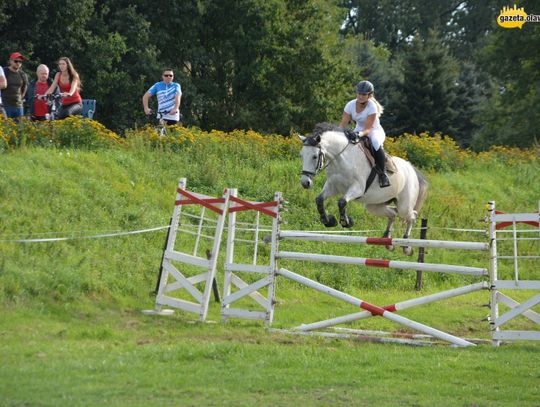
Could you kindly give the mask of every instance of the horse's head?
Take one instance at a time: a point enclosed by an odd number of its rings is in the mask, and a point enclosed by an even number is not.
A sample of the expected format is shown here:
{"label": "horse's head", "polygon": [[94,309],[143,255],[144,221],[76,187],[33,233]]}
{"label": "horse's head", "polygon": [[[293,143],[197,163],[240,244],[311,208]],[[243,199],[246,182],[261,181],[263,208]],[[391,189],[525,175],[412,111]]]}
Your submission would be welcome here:
{"label": "horse's head", "polygon": [[303,144],[300,154],[303,161],[301,176],[301,185],[307,189],[311,187],[313,182],[313,177],[323,168],[324,160],[324,156],[320,144],[321,139],[320,134],[312,137],[307,137],[299,136]]}

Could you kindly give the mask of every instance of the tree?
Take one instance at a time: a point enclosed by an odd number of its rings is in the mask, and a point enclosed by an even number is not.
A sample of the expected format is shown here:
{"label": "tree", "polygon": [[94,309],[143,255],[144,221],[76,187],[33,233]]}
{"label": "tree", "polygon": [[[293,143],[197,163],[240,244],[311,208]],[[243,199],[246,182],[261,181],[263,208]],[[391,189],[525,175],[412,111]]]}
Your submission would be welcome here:
{"label": "tree", "polygon": [[396,130],[419,133],[423,131],[442,132],[446,134],[454,134],[455,112],[452,108],[456,99],[457,89],[458,68],[457,63],[449,54],[447,49],[442,43],[436,31],[431,31],[425,39],[417,35],[402,55],[403,61],[403,82],[401,86],[401,98],[396,123]]}
{"label": "tree", "polygon": [[[499,29],[491,35],[486,46],[481,52],[479,57],[483,67],[493,76],[493,86],[489,88],[490,98],[480,105],[479,112],[474,119],[479,128],[473,139],[472,146],[477,149],[485,149],[492,145],[508,145],[522,147],[528,147],[539,140],[538,124],[540,120],[540,62],[538,51],[540,47],[540,25],[535,23],[525,23],[522,29]],[[525,11],[533,12],[528,7],[529,3],[523,2]]]}
{"label": "tree", "polygon": [[499,9],[508,2],[501,0],[441,0],[434,2],[427,2],[423,0],[403,0],[399,1],[387,0],[341,0],[339,6],[347,11],[342,28],[344,34],[360,35],[364,38],[372,41],[377,45],[384,45],[393,52],[407,46],[408,42],[416,35],[426,38],[430,30],[436,29],[440,34],[440,38],[449,48],[452,55],[462,58],[466,58],[470,56],[479,42],[493,29],[493,19]]}
{"label": "tree", "polygon": [[453,135],[456,141],[463,147],[470,147],[472,139],[479,127],[473,118],[478,114],[480,106],[485,102],[488,96],[489,76],[483,73],[479,73],[477,68],[473,63],[467,62],[463,62],[460,67],[460,71],[456,91],[457,94],[452,107],[455,113],[455,120],[452,127],[455,129]]}

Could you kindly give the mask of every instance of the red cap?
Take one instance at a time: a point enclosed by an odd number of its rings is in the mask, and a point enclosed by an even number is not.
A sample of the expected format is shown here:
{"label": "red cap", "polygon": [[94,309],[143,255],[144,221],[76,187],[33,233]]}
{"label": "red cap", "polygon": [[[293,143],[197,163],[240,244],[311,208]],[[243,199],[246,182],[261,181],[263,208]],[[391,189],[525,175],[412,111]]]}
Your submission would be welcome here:
{"label": "red cap", "polygon": [[13,60],[17,59],[26,60],[26,59],[22,54],[18,52],[15,52],[11,54],[9,59]]}

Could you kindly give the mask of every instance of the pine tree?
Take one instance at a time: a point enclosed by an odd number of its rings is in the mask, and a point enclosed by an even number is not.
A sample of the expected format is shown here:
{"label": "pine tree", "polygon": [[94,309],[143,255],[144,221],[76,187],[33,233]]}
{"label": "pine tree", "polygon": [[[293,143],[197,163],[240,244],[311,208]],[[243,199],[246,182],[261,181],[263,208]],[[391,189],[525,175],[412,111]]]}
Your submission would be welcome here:
{"label": "pine tree", "polygon": [[419,133],[423,131],[438,132],[451,135],[455,133],[454,122],[456,114],[453,108],[458,88],[457,76],[458,74],[456,61],[450,56],[447,49],[439,38],[436,31],[431,31],[425,39],[417,35],[405,51],[403,57],[403,82],[401,86],[401,103],[399,109],[397,125],[407,132]]}

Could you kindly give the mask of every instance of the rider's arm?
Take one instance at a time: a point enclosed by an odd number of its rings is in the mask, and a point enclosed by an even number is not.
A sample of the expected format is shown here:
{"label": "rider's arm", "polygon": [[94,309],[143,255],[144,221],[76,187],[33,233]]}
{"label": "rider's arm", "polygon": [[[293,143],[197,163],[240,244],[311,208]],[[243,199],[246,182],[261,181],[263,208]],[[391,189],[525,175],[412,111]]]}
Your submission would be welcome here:
{"label": "rider's arm", "polygon": [[343,112],[342,118],[341,120],[340,127],[344,129],[348,128],[351,117],[349,113]]}
{"label": "rider's arm", "polygon": [[56,88],[58,84],[58,80],[60,73],[61,72],[57,72],[51,85],[45,93],[45,95],[48,95],[53,93]]}
{"label": "rider's arm", "polygon": [[2,89],[6,88],[7,84],[7,82],[5,76],[1,75],[3,76],[0,76],[0,89]]}
{"label": "rider's arm", "polygon": [[373,128],[374,123],[376,118],[376,113],[369,115],[366,119],[364,123],[364,127],[363,131],[360,131],[359,134],[360,137],[365,136],[369,134]]}
{"label": "rider's arm", "polygon": [[175,104],[174,106],[169,113],[170,114],[175,116],[178,111],[180,106],[181,98],[181,94],[179,93],[177,93],[175,97]]}
{"label": "rider's arm", "polygon": [[148,102],[151,95],[149,92],[146,92],[143,96],[142,98],[143,108],[146,115],[150,115],[151,114],[151,110],[148,106]]}
{"label": "rider's arm", "polygon": [[63,94],[62,96],[72,96],[77,90],[79,85],[79,81],[76,79],[75,78],[71,84],[71,87],[69,92]]}

